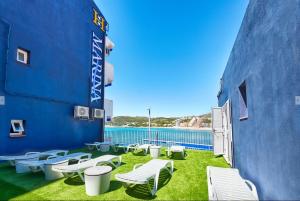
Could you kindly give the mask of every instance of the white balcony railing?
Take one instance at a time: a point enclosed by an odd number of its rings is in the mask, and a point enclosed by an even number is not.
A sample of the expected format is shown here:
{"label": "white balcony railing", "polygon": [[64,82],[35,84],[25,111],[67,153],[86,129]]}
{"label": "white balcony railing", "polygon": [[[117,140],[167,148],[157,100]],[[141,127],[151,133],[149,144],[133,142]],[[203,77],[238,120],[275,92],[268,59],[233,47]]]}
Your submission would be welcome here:
{"label": "white balcony railing", "polygon": [[211,131],[205,131],[179,130],[177,131],[165,129],[160,130],[152,129],[150,134],[151,138],[150,140],[148,139],[149,135],[147,128],[143,129],[144,128],[105,128],[105,139],[111,141],[115,143],[122,143],[129,144],[138,143],[142,144],[144,143],[157,144],[163,146],[167,146],[176,144],[177,145],[181,145],[186,147],[190,149],[207,150],[213,150],[212,140],[212,136]]}
{"label": "white balcony railing", "polygon": [[105,86],[110,86],[112,83],[114,79],[114,66],[111,64],[107,62],[105,62]]}
{"label": "white balcony railing", "polygon": [[112,39],[109,39],[106,35],[105,42],[105,56],[109,56],[110,54],[110,53],[115,46],[115,44],[110,40]]}

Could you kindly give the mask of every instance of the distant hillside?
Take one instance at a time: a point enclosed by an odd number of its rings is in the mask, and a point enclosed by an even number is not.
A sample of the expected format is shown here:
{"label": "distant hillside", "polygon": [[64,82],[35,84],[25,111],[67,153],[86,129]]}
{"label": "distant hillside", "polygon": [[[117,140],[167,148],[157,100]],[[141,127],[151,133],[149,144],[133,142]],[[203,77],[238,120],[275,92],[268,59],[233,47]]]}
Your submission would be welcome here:
{"label": "distant hillside", "polygon": [[[107,124],[107,125],[114,126],[121,126],[140,127],[147,127],[148,125],[148,117],[140,117],[122,116],[118,116],[113,118],[112,122],[108,123]],[[156,127],[171,127],[175,126],[175,122],[177,118],[169,118],[161,117],[151,118],[151,126]]]}
{"label": "distant hillside", "polygon": [[[198,128],[205,127],[209,127],[211,122],[211,114],[210,113],[206,114],[197,116],[175,117],[165,118],[167,117],[156,117],[151,119],[151,126],[154,127],[176,127],[174,126],[181,127],[193,127]],[[119,126],[138,127],[147,127],[148,125],[148,117],[142,117],[138,116],[134,117],[130,116],[118,116],[113,118],[112,122],[105,123],[110,126]]]}

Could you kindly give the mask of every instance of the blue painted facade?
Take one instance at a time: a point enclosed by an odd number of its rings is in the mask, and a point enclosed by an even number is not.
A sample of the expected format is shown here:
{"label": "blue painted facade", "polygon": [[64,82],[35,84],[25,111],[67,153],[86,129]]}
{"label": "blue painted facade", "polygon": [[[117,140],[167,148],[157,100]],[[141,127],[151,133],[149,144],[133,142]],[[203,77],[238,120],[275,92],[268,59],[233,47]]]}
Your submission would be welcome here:
{"label": "blue painted facade", "polygon": [[[103,139],[103,123],[102,119],[94,120],[78,120],[73,117],[74,106],[78,105],[87,107],[103,109],[104,92],[104,72],[105,32],[100,27],[93,23],[93,8],[104,19],[100,11],[92,0],[0,0],[0,96],[5,96],[5,105],[0,105],[0,155],[58,148],[68,149],[83,146],[84,142],[89,142]],[[92,39],[93,31],[102,41],[101,64],[103,68],[99,75],[103,78],[100,82],[101,99],[91,102],[92,68]],[[11,119],[25,120],[25,137],[17,138],[9,137]],[[16,61],[17,48],[23,48],[30,51],[30,65],[24,65]]]}
{"label": "blue painted facade", "polygon": [[[300,96],[300,1],[290,0],[251,0],[249,4],[238,35],[222,78],[223,84],[219,99],[219,106],[223,105],[230,98],[232,105],[233,142],[234,166],[240,170],[242,176],[254,182],[258,189],[259,198],[263,200],[300,200],[300,105],[295,105],[295,96]],[[239,87],[245,80],[247,89],[248,119],[240,121]]]}

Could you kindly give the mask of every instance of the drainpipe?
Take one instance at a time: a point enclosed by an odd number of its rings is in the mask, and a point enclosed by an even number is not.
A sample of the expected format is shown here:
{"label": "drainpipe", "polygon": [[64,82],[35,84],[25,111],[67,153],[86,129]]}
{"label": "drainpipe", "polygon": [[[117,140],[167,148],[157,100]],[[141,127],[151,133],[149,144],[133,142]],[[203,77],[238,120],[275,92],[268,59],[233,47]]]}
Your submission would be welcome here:
{"label": "drainpipe", "polygon": [[7,72],[8,58],[8,57],[10,45],[10,41],[11,29],[11,25],[7,22],[9,21],[7,21],[2,18],[0,18],[0,22],[1,21],[8,26],[7,42],[5,63],[3,67],[4,68],[4,72],[3,73],[4,78],[3,82],[4,80],[3,88],[4,92],[9,93],[6,89],[6,87],[5,87],[7,75],[6,76]]}

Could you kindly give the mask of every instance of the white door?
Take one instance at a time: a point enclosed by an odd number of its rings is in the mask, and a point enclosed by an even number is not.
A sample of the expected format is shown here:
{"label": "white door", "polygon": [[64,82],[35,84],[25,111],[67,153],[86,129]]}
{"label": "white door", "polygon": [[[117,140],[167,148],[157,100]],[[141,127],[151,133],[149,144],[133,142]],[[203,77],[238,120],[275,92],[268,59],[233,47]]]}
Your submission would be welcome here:
{"label": "white door", "polygon": [[226,106],[227,102],[223,105],[222,110],[222,114],[224,133],[224,155],[223,155],[226,161],[228,162],[228,157],[227,159],[228,153],[228,127],[227,118],[226,111],[227,113],[226,108],[227,108]]}
{"label": "white door", "polygon": [[230,100],[229,100],[226,106],[227,106],[226,112],[227,120],[228,131],[227,132],[227,140],[228,154],[227,159],[228,157],[228,162],[232,167],[233,155],[233,146],[232,129],[232,123],[231,108],[231,104]]}
{"label": "white door", "polygon": [[222,108],[218,107],[214,107],[216,108],[212,108],[212,123],[213,135],[213,139],[214,155],[220,155],[224,154],[224,139],[223,120]]}
{"label": "white door", "polygon": [[233,151],[232,142],[232,129],[231,110],[231,103],[229,99],[223,106],[222,109],[223,124],[224,130],[224,157],[227,162],[231,165],[232,165],[232,155]]}

